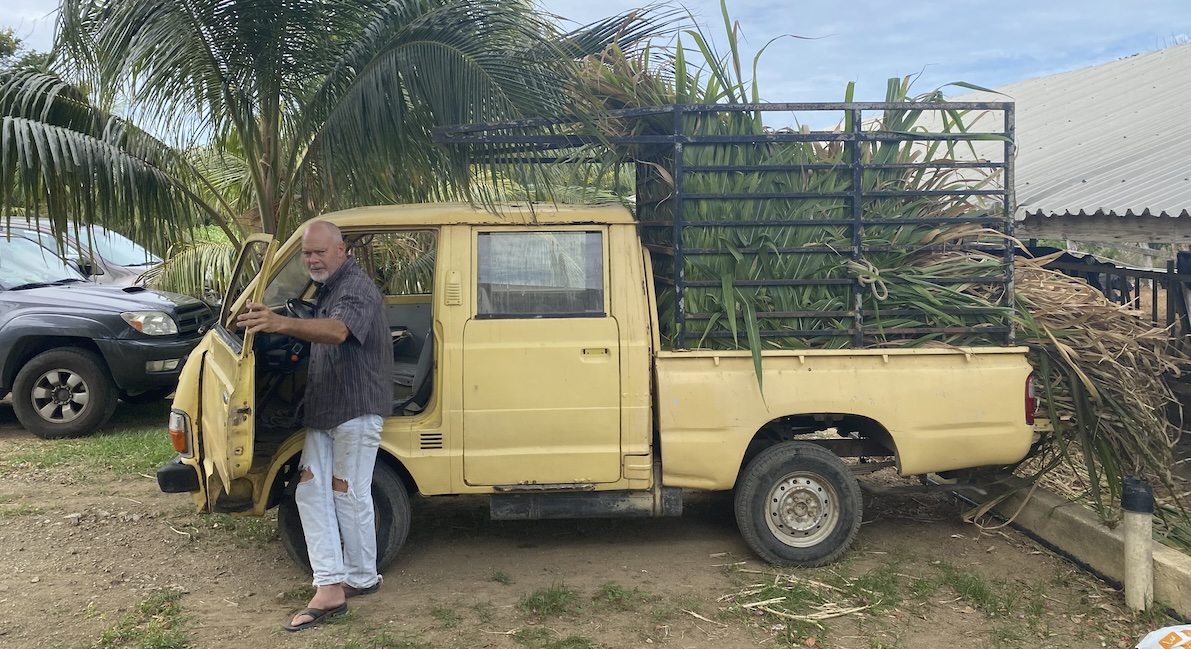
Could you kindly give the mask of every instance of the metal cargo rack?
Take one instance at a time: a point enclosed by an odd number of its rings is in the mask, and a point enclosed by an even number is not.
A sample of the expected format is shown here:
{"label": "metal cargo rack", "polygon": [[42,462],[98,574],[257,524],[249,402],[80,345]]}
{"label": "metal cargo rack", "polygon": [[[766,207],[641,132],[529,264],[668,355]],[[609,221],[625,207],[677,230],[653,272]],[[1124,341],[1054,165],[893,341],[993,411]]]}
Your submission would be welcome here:
{"label": "metal cargo rack", "polygon": [[[939,326],[883,327],[881,318],[924,315],[921,305],[899,304],[884,308],[873,299],[872,276],[732,278],[732,286],[743,291],[771,291],[783,287],[820,286],[839,293],[844,304],[834,309],[757,311],[757,320],[778,325],[758,331],[763,340],[802,338],[815,341],[801,346],[865,347],[924,337],[970,334],[988,344],[1013,345],[1013,178],[1014,112],[1013,103],[978,102],[853,103],[849,102],[663,106],[608,111],[596,119],[540,118],[436,128],[434,141],[447,147],[457,163],[523,169],[535,163],[635,164],[636,210],[645,247],[651,251],[658,290],[673,292],[670,344],[675,350],[733,334],[707,329],[716,314],[689,307],[691,291],[722,289],[720,279],[692,276],[692,266],[729,253],[753,261],[767,254],[833,256],[839,265],[867,263],[869,256],[906,250],[865,239],[866,228],[971,224],[984,233],[939,245],[915,246],[913,252],[974,251],[995,257],[1001,262],[978,275],[927,279],[942,290],[957,286],[986,286],[996,297],[985,309],[969,306],[957,310],[980,321],[960,327]],[[709,237],[748,236],[748,229],[777,228],[843,232],[839,245],[705,245]],[[838,186],[829,191],[788,188],[769,191],[713,189],[745,176],[772,181],[828,178]],[[751,122],[755,126],[792,116],[814,115],[816,122],[834,121],[831,129],[757,128],[751,133],[708,133],[708,124]],[[973,208],[958,215],[928,213],[906,218],[882,213],[882,205],[916,201],[970,204]],[[882,174],[943,174],[954,181],[925,190],[910,186],[869,186]],[[835,160],[794,159],[773,163],[785,147],[834,151]],[[924,122],[909,131],[886,130],[881,126],[909,113]],[[809,218],[793,218],[793,214],[813,202],[833,205]],[[953,121],[959,114],[977,115],[982,131]],[[706,162],[708,150],[739,152],[729,160]],[[878,155],[897,149],[916,152],[889,162]],[[886,285],[905,281],[890,277],[881,279]]]}

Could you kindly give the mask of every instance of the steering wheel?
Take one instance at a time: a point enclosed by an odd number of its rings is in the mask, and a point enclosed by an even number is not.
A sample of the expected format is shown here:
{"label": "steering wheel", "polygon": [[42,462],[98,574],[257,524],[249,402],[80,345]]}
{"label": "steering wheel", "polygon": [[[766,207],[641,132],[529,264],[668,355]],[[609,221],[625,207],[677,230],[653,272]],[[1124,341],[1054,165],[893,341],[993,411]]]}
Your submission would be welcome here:
{"label": "steering wheel", "polygon": [[315,304],[309,301],[298,298],[288,298],[285,303],[285,312],[288,317],[303,319],[310,319],[314,318],[316,312],[316,308]]}
{"label": "steering wheel", "polygon": [[[258,333],[254,342],[264,369],[283,374],[288,374],[298,369],[309,355],[310,343],[287,335],[267,333]],[[317,307],[311,302],[297,298],[289,298],[284,305],[284,313],[289,317],[301,319],[312,319],[315,315]]]}

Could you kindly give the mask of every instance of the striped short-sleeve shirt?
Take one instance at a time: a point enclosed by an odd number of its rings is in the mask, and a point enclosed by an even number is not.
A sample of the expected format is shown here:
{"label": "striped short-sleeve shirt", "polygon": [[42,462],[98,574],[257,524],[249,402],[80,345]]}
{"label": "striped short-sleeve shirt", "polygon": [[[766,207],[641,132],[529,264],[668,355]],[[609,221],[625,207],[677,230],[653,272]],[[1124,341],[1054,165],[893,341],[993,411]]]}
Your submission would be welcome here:
{"label": "striped short-sleeve shirt", "polygon": [[392,354],[391,341],[380,291],[351,256],[315,293],[316,318],[329,318],[341,321],[349,331],[347,339],[339,345],[312,343],[311,347],[304,404],[304,423],[309,428],[327,430],[356,417],[370,414],[389,416],[392,408],[391,372]]}

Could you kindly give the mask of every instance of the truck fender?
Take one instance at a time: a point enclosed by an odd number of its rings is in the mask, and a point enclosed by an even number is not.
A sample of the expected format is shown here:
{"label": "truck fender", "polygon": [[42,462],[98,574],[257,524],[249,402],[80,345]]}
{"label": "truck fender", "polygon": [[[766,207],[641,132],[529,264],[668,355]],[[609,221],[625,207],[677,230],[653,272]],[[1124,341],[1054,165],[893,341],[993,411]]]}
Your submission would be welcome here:
{"label": "truck fender", "polygon": [[[84,317],[61,314],[33,314],[20,315],[0,327],[0,378],[5,389],[10,389],[16,374],[30,355],[21,352],[27,345],[27,341],[43,339],[60,338],[67,339],[71,338],[87,341],[115,338],[115,333],[108,327],[94,320]],[[86,348],[98,351],[97,345],[87,343]]]}

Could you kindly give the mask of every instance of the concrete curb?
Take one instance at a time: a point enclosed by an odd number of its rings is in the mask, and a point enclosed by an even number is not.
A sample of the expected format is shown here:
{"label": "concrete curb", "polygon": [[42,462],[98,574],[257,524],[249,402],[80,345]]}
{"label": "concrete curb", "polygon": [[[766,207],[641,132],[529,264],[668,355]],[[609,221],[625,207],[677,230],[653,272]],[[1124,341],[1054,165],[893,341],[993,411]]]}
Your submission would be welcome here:
{"label": "concrete curb", "polygon": [[[1054,548],[1119,586],[1124,580],[1123,556],[1124,548],[1122,532],[1106,527],[1091,510],[1081,505],[1072,503],[1046,490],[1036,490],[1022,506],[1026,496],[1025,491],[1014,495],[995,508],[997,514],[1007,519],[1017,513],[1013,523]],[[1191,619],[1191,557],[1154,541],[1153,551],[1154,598],[1156,603],[1168,607],[1184,620]]]}

